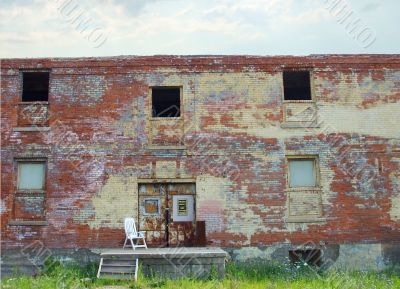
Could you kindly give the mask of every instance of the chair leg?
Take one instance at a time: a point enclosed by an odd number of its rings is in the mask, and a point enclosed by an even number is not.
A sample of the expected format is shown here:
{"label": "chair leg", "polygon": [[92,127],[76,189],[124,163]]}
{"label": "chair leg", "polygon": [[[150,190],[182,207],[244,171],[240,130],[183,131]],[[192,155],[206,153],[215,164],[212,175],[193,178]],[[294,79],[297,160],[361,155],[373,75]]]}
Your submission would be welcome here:
{"label": "chair leg", "polygon": [[130,240],[133,250],[135,250],[135,246],[133,241],[130,237]]}
{"label": "chair leg", "polygon": [[146,249],[147,249],[147,245],[145,239],[146,238],[143,238],[143,242]]}
{"label": "chair leg", "polygon": [[128,238],[126,238],[123,246],[123,250],[125,248],[127,241]]}

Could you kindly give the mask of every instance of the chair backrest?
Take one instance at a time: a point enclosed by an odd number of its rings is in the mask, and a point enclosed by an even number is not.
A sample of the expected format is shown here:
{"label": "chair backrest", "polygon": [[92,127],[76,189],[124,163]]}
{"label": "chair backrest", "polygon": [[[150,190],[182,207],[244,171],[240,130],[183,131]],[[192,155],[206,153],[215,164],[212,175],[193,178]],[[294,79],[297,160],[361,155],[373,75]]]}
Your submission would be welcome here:
{"label": "chair backrest", "polygon": [[135,224],[134,218],[128,217],[129,218],[125,218],[124,224],[125,230],[126,235],[135,234],[137,234],[137,232]]}

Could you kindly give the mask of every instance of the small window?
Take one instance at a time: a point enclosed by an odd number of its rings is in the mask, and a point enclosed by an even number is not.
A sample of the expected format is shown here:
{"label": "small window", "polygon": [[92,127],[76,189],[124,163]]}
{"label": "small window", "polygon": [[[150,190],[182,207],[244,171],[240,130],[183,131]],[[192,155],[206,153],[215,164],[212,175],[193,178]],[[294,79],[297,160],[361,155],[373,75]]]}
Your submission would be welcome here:
{"label": "small window", "polygon": [[316,163],[315,159],[289,159],[289,188],[298,187],[315,187],[317,182],[316,167]]}
{"label": "small window", "polygon": [[160,214],[160,199],[156,198],[147,198],[145,199],[144,200],[144,214],[142,215],[149,216],[159,216]]}
{"label": "small window", "polygon": [[44,190],[45,178],[45,162],[18,162],[18,190]]}
{"label": "small window", "polygon": [[285,100],[311,100],[310,75],[310,71],[283,71],[284,97]]}
{"label": "small window", "polygon": [[49,72],[23,72],[23,85],[22,100],[23,102],[42,101],[48,101],[49,83]]}
{"label": "small window", "polygon": [[163,88],[152,88],[152,116],[155,117],[169,118],[174,117],[180,117],[180,88],[175,88],[165,87]]}
{"label": "small window", "polygon": [[289,259],[291,263],[296,265],[300,263],[301,264],[307,263],[308,265],[313,266],[320,267],[322,262],[322,257],[321,250],[319,249],[310,249],[306,250],[290,250],[289,253]]}

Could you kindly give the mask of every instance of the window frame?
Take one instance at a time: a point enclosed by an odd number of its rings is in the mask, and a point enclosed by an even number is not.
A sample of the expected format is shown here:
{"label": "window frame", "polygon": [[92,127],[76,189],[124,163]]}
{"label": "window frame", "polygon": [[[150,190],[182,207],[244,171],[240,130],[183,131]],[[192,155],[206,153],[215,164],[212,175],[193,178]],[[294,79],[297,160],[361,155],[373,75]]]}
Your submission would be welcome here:
{"label": "window frame", "polygon": [[[15,186],[17,192],[40,192],[44,193],[46,191],[47,185],[47,169],[48,171],[47,163],[47,159],[43,158],[19,158],[15,160],[16,164],[16,182]],[[30,164],[28,163],[33,163],[38,164],[36,163],[41,163],[44,165],[43,182],[43,188],[41,189],[20,189],[19,187],[20,175],[20,171],[19,166],[22,164]]]}
{"label": "window frame", "polygon": [[[314,83],[314,71],[312,68],[308,67],[303,67],[297,68],[285,67],[281,72],[281,83],[282,99],[283,103],[313,103],[315,102]],[[284,90],[285,92],[284,76],[284,72],[307,72],[309,73],[310,81],[310,95],[311,99],[307,100],[286,100]]]}
{"label": "window frame", "polygon": [[[150,120],[179,120],[183,119],[183,109],[184,105],[183,100],[184,100],[183,95],[183,86],[175,85],[158,85],[154,86],[149,86],[149,95],[150,103],[149,107],[150,115]],[[179,113],[180,111],[179,117],[154,117],[153,114],[153,98],[152,93],[153,89],[164,89],[179,89],[180,97],[180,102]]]}
{"label": "window frame", "polygon": [[[290,156],[286,156],[287,177],[286,180],[286,188],[289,190],[294,190],[292,191],[301,190],[311,190],[320,189],[320,172],[319,161],[319,157],[315,155],[292,155]],[[315,173],[315,186],[303,186],[291,187],[290,184],[290,164],[289,164],[291,160],[313,160]]]}

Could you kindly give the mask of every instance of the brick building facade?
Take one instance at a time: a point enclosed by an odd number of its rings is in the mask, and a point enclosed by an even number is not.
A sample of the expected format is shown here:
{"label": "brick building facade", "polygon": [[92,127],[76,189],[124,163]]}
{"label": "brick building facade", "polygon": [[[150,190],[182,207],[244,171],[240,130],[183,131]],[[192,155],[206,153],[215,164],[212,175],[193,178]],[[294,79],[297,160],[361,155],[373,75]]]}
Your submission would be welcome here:
{"label": "brick building facade", "polygon": [[348,266],[365,265],[381,266],[387,262],[399,262],[400,220],[400,55],[312,55],[307,57],[199,56],[172,56],[36,59],[2,59],[1,66],[1,238],[3,261],[38,239],[53,254],[81,251],[91,255],[95,248],[120,247],[124,242],[123,218],[134,216],[152,246],[201,245],[200,243],[226,248],[236,260],[242,261],[251,258],[286,259],[293,250],[318,250],[335,263]]}

